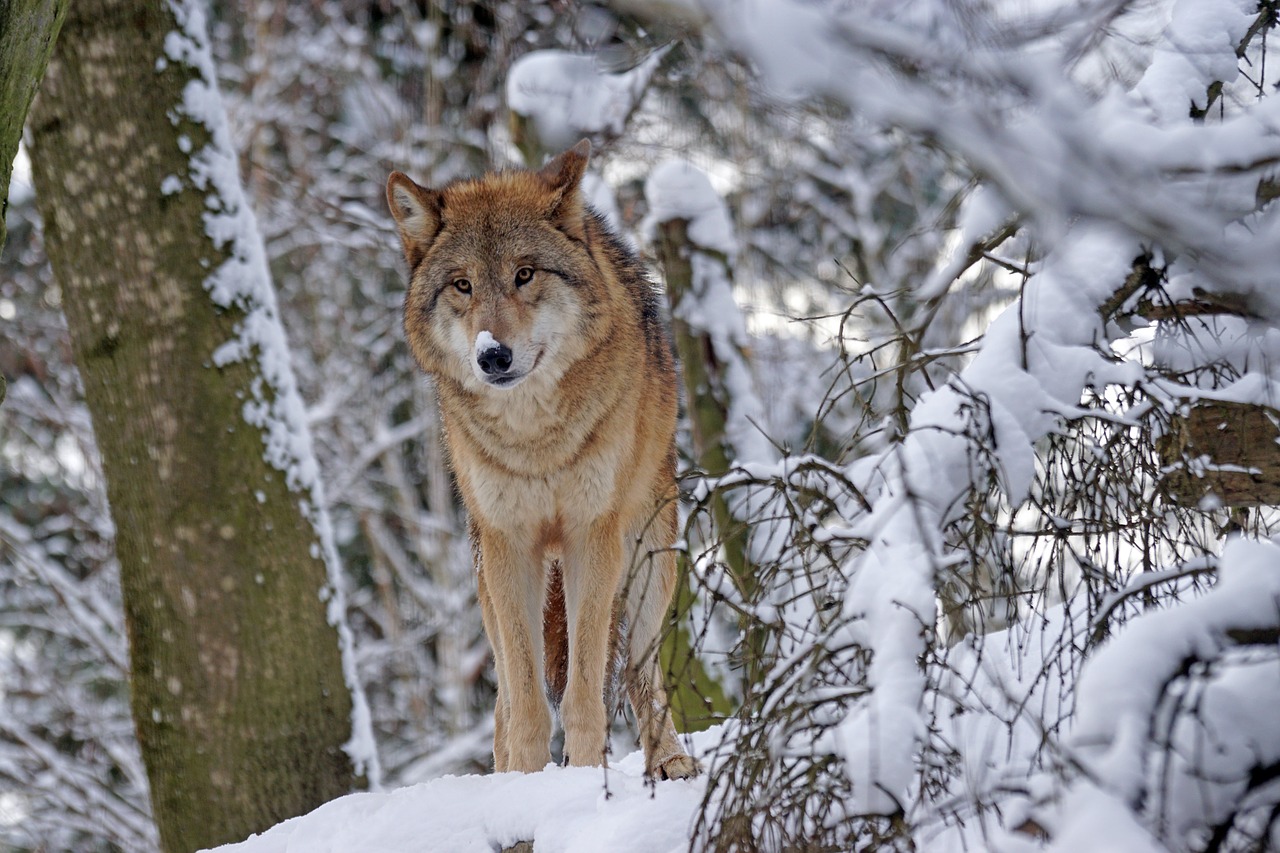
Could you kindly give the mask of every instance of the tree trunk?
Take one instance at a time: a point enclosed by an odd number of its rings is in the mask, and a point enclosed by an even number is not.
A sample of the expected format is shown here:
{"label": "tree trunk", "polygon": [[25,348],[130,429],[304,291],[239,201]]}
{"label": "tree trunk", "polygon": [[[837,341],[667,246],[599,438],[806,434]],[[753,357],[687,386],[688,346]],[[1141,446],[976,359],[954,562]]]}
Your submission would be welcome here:
{"label": "tree trunk", "polygon": [[[65,17],[69,0],[4,0],[0,8],[0,250],[5,246],[7,232],[5,222],[12,168],[29,107],[45,71],[53,45]],[[3,399],[3,379],[0,377],[0,400]]]}
{"label": "tree trunk", "polygon": [[[723,370],[710,335],[703,330],[692,327],[676,309],[684,298],[693,298],[695,287],[691,253],[701,251],[689,238],[687,221],[679,218],[657,223],[655,246],[666,283],[666,291],[672,310],[673,335],[685,386],[687,411],[697,464],[713,478],[729,473],[732,457],[727,429],[731,392],[724,381]],[[724,491],[715,488],[708,496],[709,508],[725,563],[739,593],[746,602],[755,602],[760,592],[747,541],[748,523],[734,516]],[[745,616],[740,622],[745,635],[742,663],[746,693],[761,680],[766,662],[767,633]],[[687,589],[688,577],[684,571],[677,601],[692,601],[692,591]],[[672,660],[679,662],[673,650]]]}
{"label": "tree trunk", "polygon": [[[694,290],[691,253],[698,250],[688,238],[688,223],[682,219],[672,219],[658,224],[657,252],[665,277],[669,302],[672,307],[672,326],[686,391],[686,402],[697,464],[713,478],[729,473],[731,459],[726,431],[729,392],[720,374],[714,346],[708,334],[692,327],[673,309]],[[723,492],[716,490],[709,497],[713,520],[721,539],[726,562],[734,580],[745,600],[752,601],[757,592],[755,573],[748,554],[746,524],[734,518]]]}
{"label": "tree trunk", "polygon": [[[131,653],[133,713],[147,768],[161,841],[167,851],[186,851],[238,840],[350,791],[360,780],[344,745],[353,741],[351,678],[324,603],[334,595],[326,570],[335,564],[323,519],[309,446],[255,226],[244,206],[222,108],[213,85],[203,21],[192,5],[127,0],[77,0],[70,10],[32,121],[32,160],[48,255],[54,267],[103,462],[116,536]],[[230,223],[240,223],[236,234],[218,233]]]}

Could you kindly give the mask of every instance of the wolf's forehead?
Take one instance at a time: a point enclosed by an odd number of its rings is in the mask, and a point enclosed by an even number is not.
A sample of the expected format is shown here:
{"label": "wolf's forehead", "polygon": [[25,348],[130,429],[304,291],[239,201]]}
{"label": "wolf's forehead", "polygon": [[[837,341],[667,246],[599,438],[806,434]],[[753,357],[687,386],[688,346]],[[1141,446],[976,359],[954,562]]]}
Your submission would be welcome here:
{"label": "wolf's forehead", "polygon": [[509,210],[492,209],[450,219],[446,210],[446,230],[440,242],[440,254],[464,256],[471,260],[490,259],[499,260],[520,254],[525,254],[547,247],[550,228],[545,222],[518,215]]}
{"label": "wolf's forehead", "polygon": [[508,219],[528,221],[543,217],[552,199],[545,185],[535,177],[526,173],[497,173],[478,179],[463,181],[445,188],[443,195],[443,209],[447,219],[451,218],[458,221],[501,222]]}
{"label": "wolf's forehead", "polygon": [[498,223],[473,222],[469,225],[451,224],[431,252],[426,267],[436,271],[463,271],[472,277],[479,276],[482,281],[494,275],[502,277],[511,273],[513,267],[546,254],[549,245],[546,235],[526,225],[504,226]]}
{"label": "wolf's forehead", "polygon": [[464,267],[509,262],[517,257],[536,253],[546,245],[553,228],[547,217],[554,200],[543,183],[529,173],[499,173],[482,178],[462,181],[445,188],[442,194],[442,213],[444,232],[434,252],[435,262]]}

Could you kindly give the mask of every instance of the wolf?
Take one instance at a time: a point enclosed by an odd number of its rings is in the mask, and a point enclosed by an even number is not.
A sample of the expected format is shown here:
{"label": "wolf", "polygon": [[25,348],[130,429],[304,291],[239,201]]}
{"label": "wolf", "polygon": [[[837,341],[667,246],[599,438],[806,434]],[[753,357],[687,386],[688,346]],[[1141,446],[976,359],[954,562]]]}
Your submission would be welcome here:
{"label": "wolf", "polygon": [[621,680],[638,720],[647,776],[672,779],[694,777],[701,768],[682,748],[672,723],[656,649],[678,576],[673,547],[677,533],[676,450],[677,387],[671,347],[659,313],[659,297],[636,257],[584,201],[581,186],[591,147],[585,139],[539,169],[494,173],[429,190],[397,171],[387,181],[387,198],[411,273],[404,305],[404,333],[417,364],[435,380],[445,440],[459,491],[469,514],[483,624],[493,651],[498,685],[493,749],[495,771],[535,772],[550,762],[551,703],[560,709],[566,763],[577,766],[606,765],[614,685]]}

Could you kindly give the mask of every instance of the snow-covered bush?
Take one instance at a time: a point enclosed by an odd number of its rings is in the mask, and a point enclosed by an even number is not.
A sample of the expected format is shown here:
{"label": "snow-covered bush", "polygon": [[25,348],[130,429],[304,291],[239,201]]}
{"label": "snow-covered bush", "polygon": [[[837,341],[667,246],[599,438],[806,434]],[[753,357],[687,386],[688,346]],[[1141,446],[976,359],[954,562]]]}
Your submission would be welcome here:
{"label": "snow-covered bush", "polygon": [[[1124,842],[1183,849],[1277,844],[1276,731],[1250,722],[1277,685],[1270,679],[1246,702],[1231,702],[1243,671],[1274,680],[1280,611],[1265,564],[1271,546],[1222,548],[1224,531],[1266,535],[1276,519],[1267,508],[1227,510],[1222,494],[1189,501],[1169,485],[1175,469],[1201,476],[1224,465],[1187,454],[1169,459],[1168,438],[1200,399],[1274,408],[1276,215],[1273,173],[1280,148],[1262,37],[1276,22],[1269,4],[1184,2],[1152,12],[1120,5],[1023,11],[933,4],[725,3],[695,2],[705,37],[750,60],[779,100],[826,97],[873,125],[893,127],[952,154],[981,190],[962,194],[952,243],[892,306],[872,281],[859,288],[902,328],[896,364],[849,374],[868,400],[888,377],[902,389],[882,438],[839,460],[783,459],[769,472],[743,459],[741,481],[771,482],[788,507],[786,547],[758,571],[766,581],[755,600],[735,604],[773,627],[775,658],[713,771],[697,843],[718,849],[913,849],[928,843],[1027,843],[1037,833],[1064,849],[1109,849],[1108,824],[1089,812],[1101,799],[1130,826]],[[1015,276],[1020,297],[994,319],[955,370],[930,370],[923,332],[897,305],[924,306],[926,318],[966,285],[966,271],[981,261]],[[1230,333],[1194,333],[1183,318],[1193,309],[1241,316]],[[808,597],[822,618],[782,620],[772,602]],[[864,363],[875,351],[848,332],[842,342]],[[1199,602],[1194,600],[1217,573],[1236,579]],[[780,518],[754,518],[776,542]],[[1184,335],[1174,359],[1168,340],[1173,325]],[[1178,630],[1203,639],[1171,642]]]}

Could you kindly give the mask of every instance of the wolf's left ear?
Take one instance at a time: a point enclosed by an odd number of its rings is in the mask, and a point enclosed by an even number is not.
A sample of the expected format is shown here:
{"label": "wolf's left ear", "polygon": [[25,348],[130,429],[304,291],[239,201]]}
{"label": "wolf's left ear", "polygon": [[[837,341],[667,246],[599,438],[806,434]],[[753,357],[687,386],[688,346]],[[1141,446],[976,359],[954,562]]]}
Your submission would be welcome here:
{"label": "wolf's left ear", "polygon": [[580,186],[591,152],[590,140],[584,138],[571,148],[549,161],[538,173],[552,194],[553,200],[548,213],[549,218],[556,227],[575,239],[584,240],[584,224],[585,212],[580,190]]}
{"label": "wolf's left ear", "polygon": [[440,193],[421,186],[404,174],[397,171],[389,176],[386,189],[388,204],[395,221],[403,245],[405,256],[411,271],[419,264],[442,226],[442,198]]}

